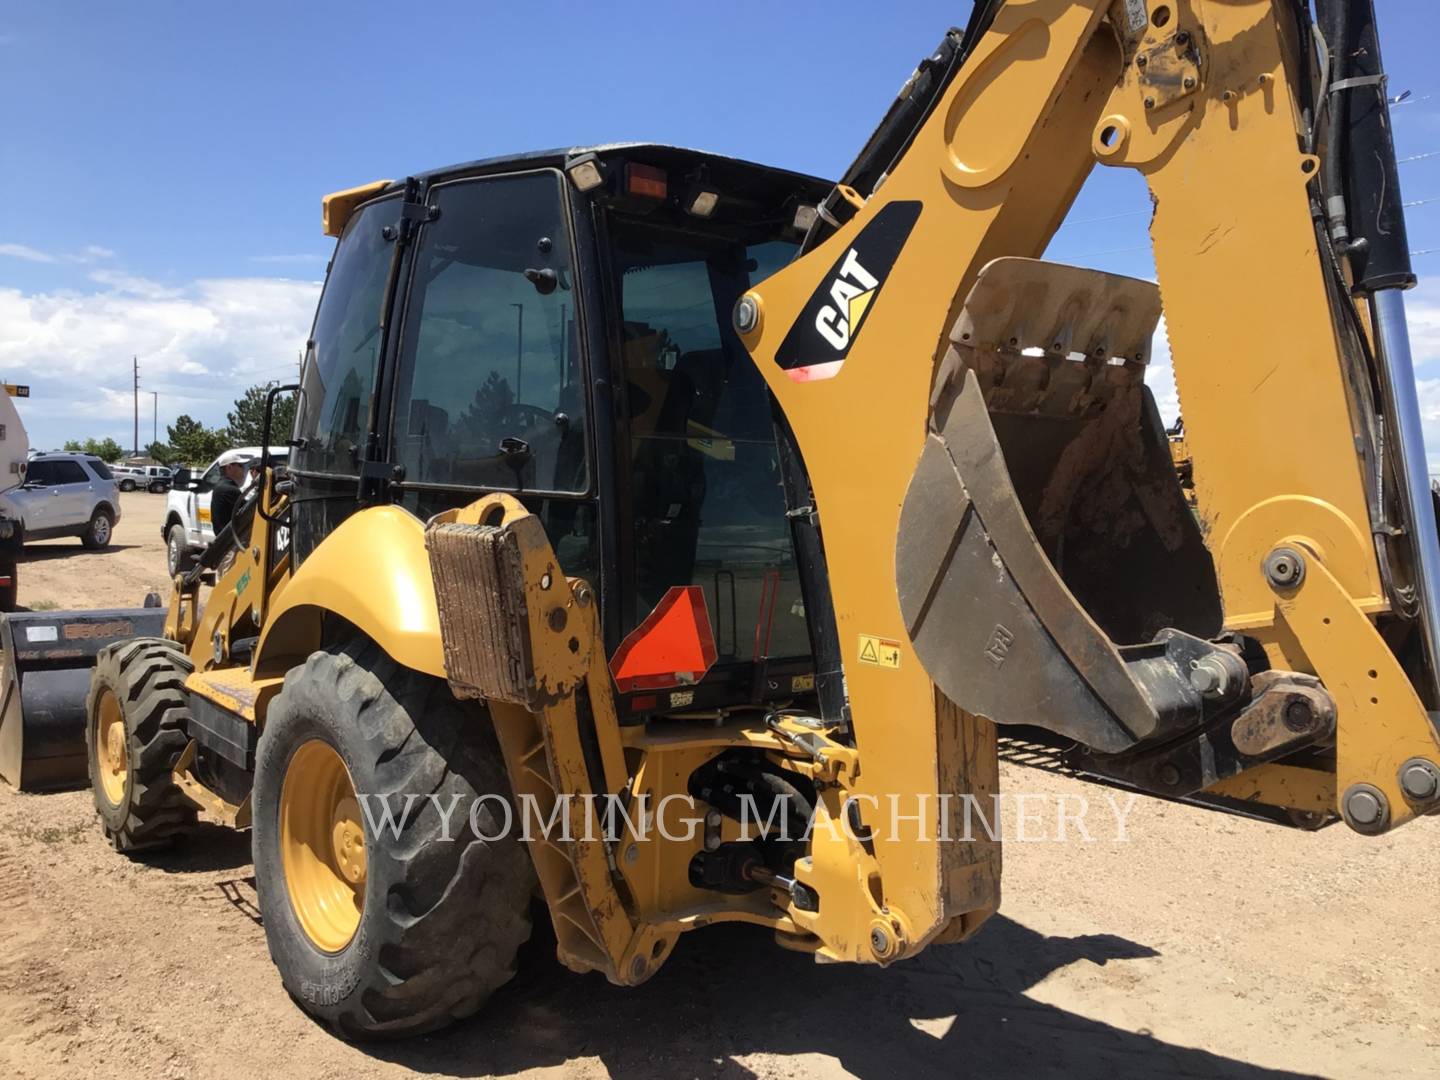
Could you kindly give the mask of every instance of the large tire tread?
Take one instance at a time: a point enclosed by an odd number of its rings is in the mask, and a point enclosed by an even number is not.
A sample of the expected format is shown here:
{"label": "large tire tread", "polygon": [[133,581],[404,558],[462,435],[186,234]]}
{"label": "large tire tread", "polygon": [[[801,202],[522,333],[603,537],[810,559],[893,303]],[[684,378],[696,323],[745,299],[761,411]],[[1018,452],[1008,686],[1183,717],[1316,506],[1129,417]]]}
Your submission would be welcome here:
{"label": "large tire tread", "polygon": [[[370,884],[361,932],[369,938],[368,959],[349,974],[358,984],[334,1004],[316,1000],[292,962],[296,949],[315,951],[298,929],[281,881],[260,885],[270,951],[289,990],[301,1005],[348,1039],[407,1037],[431,1031],[476,1012],[491,994],[515,975],[515,955],[531,934],[530,901],[536,882],[528,853],[514,836],[487,842],[470,833],[467,812],[477,795],[510,796],[509,782],[489,720],[481,709],[456,701],[444,681],[403,668],[372,643],[362,641],[343,650],[316,653],[289,674],[267,717],[266,734],[282,729],[290,719],[328,709],[338,723],[352,725],[368,760],[362,765],[376,793],[435,795],[445,805],[458,795],[448,843],[443,838],[444,821],[429,799],[420,799],[398,838],[366,836]],[[274,765],[262,734],[256,781],[256,867],[279,867],[279,857],[267,858],[267,830],[283,777],[265,772]],[[495,818],[486,818],[481,826],[488,835],[497,831]],[[364,775],[354,781],[364,791]]]}
{"label": "large tire tread", "polygon": [[[87,706],[86,745],[92,791],[105,835],[115,849],[128,854],[168,847],[197,825],[197,808],[174,783],[171,770],[189,741],[184,727],[188,713],[183,686],[190,665],[175,643],[159,638],[137,638],[106,648],[99,655]],[[126,725],[128,782],[121,806],[111,806],[96,775],[95,712],[98,695],[103,686],[112,689],[119,701]]]}

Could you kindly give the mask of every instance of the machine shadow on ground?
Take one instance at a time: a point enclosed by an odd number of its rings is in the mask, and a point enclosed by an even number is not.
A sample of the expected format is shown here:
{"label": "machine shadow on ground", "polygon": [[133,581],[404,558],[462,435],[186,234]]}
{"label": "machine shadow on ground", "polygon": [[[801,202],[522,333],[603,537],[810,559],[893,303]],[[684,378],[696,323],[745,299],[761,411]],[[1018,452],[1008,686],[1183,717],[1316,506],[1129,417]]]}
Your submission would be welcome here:
{"label": "machine shadow on ground", "polygon": [[89,558],[103,558],[108,555],[123,551],[139,549],[145,545],[134,543],[130,544],[112,543],[101,549],[93,550],[83,547],[78,540],[67,539],[45,543],[26,543],[21,563],[22,567],[27,562],[44,562],[78,556]]}
{"label": "machine shadow on ground", "polygon": [[434,1036],[400,1043],[361,1044],[365,1053],[424,1072],[463,1077],[510,1074],[597,1056],[614,1077],[754,1077],[737,1059],[753,1053],[832,1056],[861,1080],[917,1076],[1057,1076],[1074,1077],[1185,1076],[1250,1078],[1296,1076],[1132,1033],[1026,998],[1023,993],[1051,973],[1074,963],[1102,965],[1159,955],[1151,948],[1111,935],[1048,937],[997,915],[969,945],[938,947],[888,970],[852,965],[818,965],[806,956],[780,950],[765,930],[741,926],[718,927],[684,938],[661,973],[640,988],[617,989],[595,975],[580,977],[564,971],[553,958],[553,937],[538,932],[516,981],[502,990],[477,1018]]}
{"label": "machine shadow on ground", "polygon": [[[1025,997],[1025,992],[1051,974],[1076,963],[1102,966],[1158,956],[1157,950],[1115,935],[1045,936],[999,914],[968,944],[938,947],[888,969],[846,964],[824,965],[776,946],[767,930],[741,925],[721,926],[684,936],[657,977],[637,988],[615,988],[597,975],[578,976],[564,969],[554,956],[555,939],[540,908],[535,935],[519,957],[520,974],[475,1017],[427,1038],[356,1044],[361,1053],[424,1073],[458,1077],[505,1076],[597,1056],[613,1076],[750,1078],[756,1075],[736,1060],[750,1054],[831,1056],[861,1080],[938,1076],[1097,1077],[1184,1076],[1256,1079],[1307,1075],[1265,1068],[1125,1030]],[[237,912],[260,924],[249,863],[250,834],[202,822],[202,834],[144,861],[167,875],[237,870],[219,889]],[[317,1022],[317,1036],[334,1038]]]}

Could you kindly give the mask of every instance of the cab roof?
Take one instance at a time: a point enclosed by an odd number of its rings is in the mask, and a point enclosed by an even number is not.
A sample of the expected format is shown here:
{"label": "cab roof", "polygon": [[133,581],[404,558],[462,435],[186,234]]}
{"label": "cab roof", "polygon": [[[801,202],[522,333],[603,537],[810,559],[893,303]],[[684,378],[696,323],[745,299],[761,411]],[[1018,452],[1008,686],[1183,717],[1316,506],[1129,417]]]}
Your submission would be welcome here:
{"label": "cab roof", "polygon": [[[832,182],[810,175],[700,150],[655,143],[632,142],[558,148],[478,159],[413,174],[414,178],[430,185],[451,180],[539,168],[564,168],[566,162],[591,153],[607,164],[615,160],[634,161],[678,172],[683,176],[703,173],[711,184],[732,195],[763,202],[797,191],[807,200],[818,201],[829,192]],[[323,200],[322,225],[326,236],[338,236],[353,210],[362,203],[380,195],[401,191],[404,181],[390,179],[377,181],[327,195]]]}

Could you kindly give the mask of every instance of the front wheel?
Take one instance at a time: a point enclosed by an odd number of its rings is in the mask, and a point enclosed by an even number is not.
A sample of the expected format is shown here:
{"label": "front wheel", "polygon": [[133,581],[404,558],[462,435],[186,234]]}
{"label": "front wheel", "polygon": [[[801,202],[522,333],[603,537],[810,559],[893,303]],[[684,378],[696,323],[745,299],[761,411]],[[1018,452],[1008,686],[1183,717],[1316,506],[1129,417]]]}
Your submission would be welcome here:
{"label": "front wheel", "polygon": [[269,950],[287,989],[303,1008],[348,1038],[409,1036],[431,1030],[473,1013],[514,974],[516,953],[530,935],[529,904],[535,881],[528,854],[515,835],[505,835],[499,801],[510,797],[507,776],[486,714],[453,698],[443,681],[402,668],[369,643],[315,654],[286,676],[284,688],[269,710],[257,750],[253,797],[255,878]]}
{"label": "front wheel", "polygon": [[111,541],[113,530],[113,518],[104,508],[95,510],[85,530],[81,535],[81,542],[86,549],[97,550],[105,548]]}
{"label": "front wheel", "polygon": [[136,485],[133,480],[125,479],[119,482],[119,490],[123,492],[130,492],[136,490]]}
{"label": "front wheel", "polygon": [[171,526],[167,532],[167,569],[171,579],[182,570],[187,560],[188,548],[186,537],[186,531],[182,523],[177,522]]}
{"label": "front wheel", "polygon": [[188,743],[184,722],[188,713],[183,687],[190,666],[174,642],[156,638],[136,638],[100,650],[87,699],[87,759],[94,803],[106,836],[117,850],[128,853],[168,846],[196,825],[197,810],[173,780],[172,768]]}

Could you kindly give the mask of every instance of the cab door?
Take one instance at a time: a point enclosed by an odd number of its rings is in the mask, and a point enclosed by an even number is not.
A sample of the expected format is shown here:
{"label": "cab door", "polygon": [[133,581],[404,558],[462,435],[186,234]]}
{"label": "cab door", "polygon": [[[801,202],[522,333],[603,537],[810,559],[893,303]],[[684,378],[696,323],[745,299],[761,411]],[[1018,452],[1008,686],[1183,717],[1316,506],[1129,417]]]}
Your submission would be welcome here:
{"label": "cab door", "polygon": [[403,472],[403,504],[423,518],[447,506],[463,505],[487,490],[513,493],[541,518],[565,573],[598,581],[599,568],[591,477],[584,368],[576,332],[576,292],[563,178],[554,170],[457,180],[436,185],[429,196],[440,214],[423,228],[417,240],[391,411],[391,459]]}

